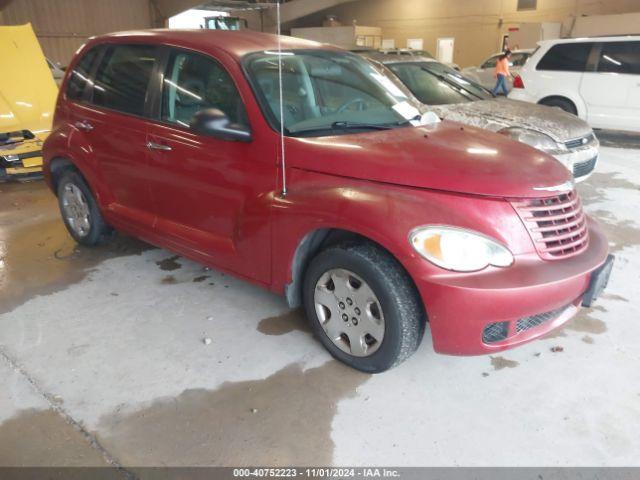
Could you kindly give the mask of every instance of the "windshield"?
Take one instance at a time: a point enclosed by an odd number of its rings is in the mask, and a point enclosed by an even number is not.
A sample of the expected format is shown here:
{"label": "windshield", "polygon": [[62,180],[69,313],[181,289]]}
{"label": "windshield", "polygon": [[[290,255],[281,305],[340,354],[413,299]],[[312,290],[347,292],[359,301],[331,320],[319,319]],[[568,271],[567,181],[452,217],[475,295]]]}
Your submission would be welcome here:
{"label": "windshield", "polygon": [[[346,130],[369,130],[390,128],[411,125],[410,121],[421,115],[421,105],[406,94],[391,80],[362,58],[349,52],[322,50],[296,50],[282,53],[282,81],[283,89],[285,134],[313,136],[338,134]],[[261,52],[250,55],[245,62],[249,76],[265,114],[275,128],[279,130],[280,116],[278,66],[277,52]]]}
{"label": "windshield", "polygon": [[387,65],[421,102],[428,105],[454,104],[494,98],[490,92],[466,78],[453,69],[437,62],[414,62],[393,64]]}

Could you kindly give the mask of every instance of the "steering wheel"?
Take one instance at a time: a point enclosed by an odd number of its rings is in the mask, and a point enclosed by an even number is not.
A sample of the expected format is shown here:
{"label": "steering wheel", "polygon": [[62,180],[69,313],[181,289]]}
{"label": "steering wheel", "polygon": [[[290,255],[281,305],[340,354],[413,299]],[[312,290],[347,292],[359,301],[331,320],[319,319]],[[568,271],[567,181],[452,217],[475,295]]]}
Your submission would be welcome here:
{"label": "steering wheel", "polygon": [[337,113],[342,113],[351,107],[353,105],[358,104],[361,106],[357,109],[360,111],[366,110],[367,105],[364,99],[358,97],[348,101],[338,108]]}

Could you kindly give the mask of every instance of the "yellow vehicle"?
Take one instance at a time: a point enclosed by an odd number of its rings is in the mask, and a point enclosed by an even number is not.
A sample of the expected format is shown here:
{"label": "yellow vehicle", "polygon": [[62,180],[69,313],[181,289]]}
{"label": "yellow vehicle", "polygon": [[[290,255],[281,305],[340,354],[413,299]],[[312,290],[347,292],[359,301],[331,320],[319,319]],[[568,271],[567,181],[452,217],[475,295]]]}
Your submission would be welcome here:
{"label": "yellow vehicle", "polygon": [[0,26],[0,132],[0,180],[38,176],[42,169],[42,145],[51,128],[53,114],[58,90],[38,41],[30,24],[19,26]]}

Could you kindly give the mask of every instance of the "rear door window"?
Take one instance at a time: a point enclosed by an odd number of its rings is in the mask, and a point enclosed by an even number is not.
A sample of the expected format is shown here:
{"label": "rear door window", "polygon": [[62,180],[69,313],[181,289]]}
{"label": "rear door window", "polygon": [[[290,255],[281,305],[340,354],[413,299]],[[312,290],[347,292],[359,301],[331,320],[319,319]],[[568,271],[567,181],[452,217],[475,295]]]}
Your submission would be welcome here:
{"label": "rear door window", "polygon": [[597,71],[601,72],[640,75],[640,42],[607,42],[603,43],[599,59]]}
{"label": "rear door window", "polygon": [[86,87],[91,84],[90,80],[90,76],[93,65],[98,55],[99,47],[94,47],[86,53],[84,55],[76,64],[70,75],[66,89],[66,97],[72,100],[81,100],[83,96]]}
{"label": "rear door window", "polygon": [[96,73],[94,82],[92,103],[98,106],[134,115],[143,116],[145,112],[145,103],[149,82],[158,57],[158,47],[146,45],[111,45],[105,53]]}
{"label": "rear door window", "polygon": [[526,62],[530,56],[530,53],[520,52],[518,53],[513,53],[510,59],[510,62],[511,66],[518,67],[523,67]]}
{"label": "rear door window", "polygon": [[558,71],[581,72],[586,71],[588,60],[594,43],[567,43],[565,44],[558,44],[550,48],[538,64],[536,68],[538,70]]}

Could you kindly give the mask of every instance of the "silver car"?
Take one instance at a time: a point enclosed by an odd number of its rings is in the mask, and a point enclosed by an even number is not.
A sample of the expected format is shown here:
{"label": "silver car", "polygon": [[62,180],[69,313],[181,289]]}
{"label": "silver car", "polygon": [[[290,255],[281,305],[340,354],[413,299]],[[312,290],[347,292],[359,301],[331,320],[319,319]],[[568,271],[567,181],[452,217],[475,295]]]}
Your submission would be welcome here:
{"label": "silver car", "polygon": [[[468,67],[463,69],[462,72],[465,76],[486,88],[493,89],[496,84],[496,79],[495,70],[497,62],[502,53],[497,53],[486,59],[479,67]],[[519,73],[521,67],[523,66],[534,51],[533,49],[513,50],[509,63],[511,74],[515,76]],[[512,78],[506,78],[507,84],[510,90],[513,83]]]}
{"label": "silver car", "polygon": [[582,120],[557,108],[493,97],[489,91],[447,66],[427,57],[402,57],[379,54],[374,55],[368,54],[367,58],[386,67],[424,104],[442,118],[485,129],[502,134],[529,145],[555,157],[572,172],[576,181],[583,181],[594,171],[599,155],[599,142],[590,126]]}

